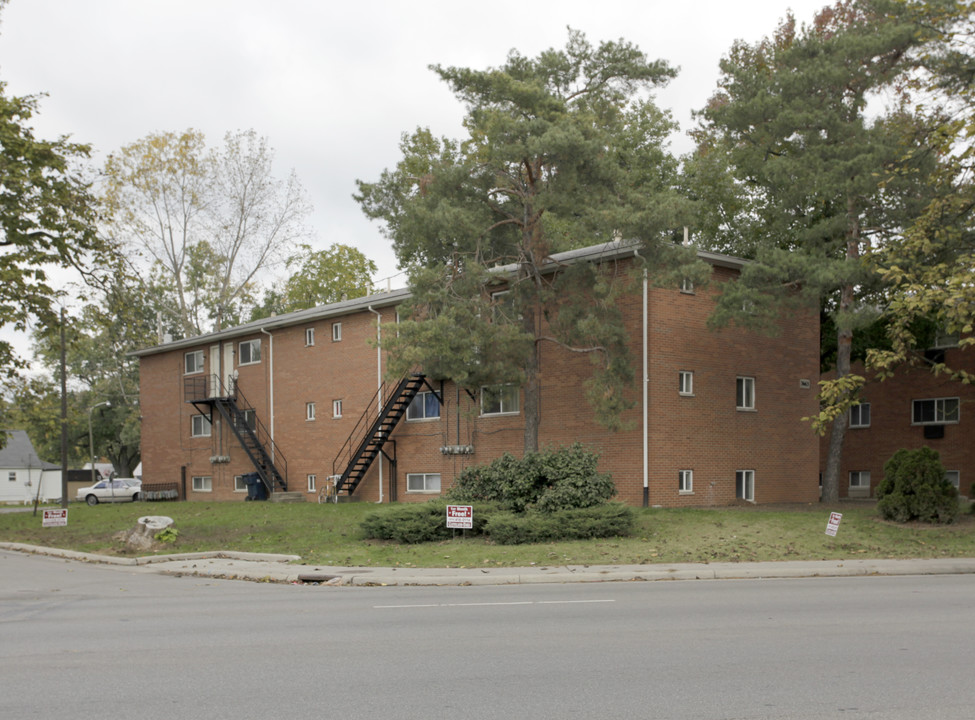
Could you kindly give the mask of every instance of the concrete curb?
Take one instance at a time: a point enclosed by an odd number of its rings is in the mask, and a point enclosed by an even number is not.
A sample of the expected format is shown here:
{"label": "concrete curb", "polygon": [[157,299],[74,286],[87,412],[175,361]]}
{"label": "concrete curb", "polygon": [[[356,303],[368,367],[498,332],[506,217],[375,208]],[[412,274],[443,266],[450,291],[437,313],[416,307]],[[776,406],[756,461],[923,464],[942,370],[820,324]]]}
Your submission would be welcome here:
{"label": "concrete curb", "polygon": [[131,567],[137,571],[179,576],[183,575],[264,582],[364,586],[454,586],[557,583],[636,582],[692,580],[915,575],[951,574],[975,574],[975,558],[956,558],[909,560],[862,559],[811,561],[651,565],[555,566],[504,568],[375,568],[296,565],[300,556],[234,552],[210,552],[123,558],[15,543],[0,543],[0,549],[65,558],[69,560]]}

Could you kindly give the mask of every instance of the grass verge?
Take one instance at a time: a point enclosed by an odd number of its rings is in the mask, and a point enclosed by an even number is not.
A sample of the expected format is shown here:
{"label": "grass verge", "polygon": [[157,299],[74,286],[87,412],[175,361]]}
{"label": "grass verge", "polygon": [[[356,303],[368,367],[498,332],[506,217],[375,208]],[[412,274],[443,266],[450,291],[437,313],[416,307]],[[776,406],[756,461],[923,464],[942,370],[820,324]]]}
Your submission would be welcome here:
{"label": "grass verge", "polygon": [[[899,525],[880,520],[873,503],[845,503],[833,508],[820,505],[796,506],[766,506],[705,509],[640,509],[633,537],[514,546],[499,546],[483,539],[467,539],[459,532],[453,540],[409,546],[366,539],[359,527],[364,515],[384,509],[368,503],[339,504],[213,503],[190,502],[158,504],[71,505],[67,527],[41,528],[41,513],[0,513],[0,541],[25,543],[112,555],[127,554],[115,534],[134,527],[139,516],[157,514],[173,517],[179,533],[176,542],[165,546],[165,553],[226,550],[294,554],[310,565],[361,566],[466,567],[764,561],[866,558],[920,558],[975,557],[975,517],[966,510],[949,526]],[[830,510],[844,513],[836,538],[824,534]]]}

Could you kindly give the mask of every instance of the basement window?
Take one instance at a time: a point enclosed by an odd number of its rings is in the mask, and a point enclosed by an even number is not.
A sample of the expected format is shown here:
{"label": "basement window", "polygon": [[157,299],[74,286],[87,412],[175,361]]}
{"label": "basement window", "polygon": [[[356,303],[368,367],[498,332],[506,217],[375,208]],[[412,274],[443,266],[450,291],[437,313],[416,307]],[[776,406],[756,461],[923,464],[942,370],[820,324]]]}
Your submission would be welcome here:
{"label": "basement window", "polygon": [[438,473],[407,473],[407,492],[426,493],[439,493],[441,488],[441,475]]}

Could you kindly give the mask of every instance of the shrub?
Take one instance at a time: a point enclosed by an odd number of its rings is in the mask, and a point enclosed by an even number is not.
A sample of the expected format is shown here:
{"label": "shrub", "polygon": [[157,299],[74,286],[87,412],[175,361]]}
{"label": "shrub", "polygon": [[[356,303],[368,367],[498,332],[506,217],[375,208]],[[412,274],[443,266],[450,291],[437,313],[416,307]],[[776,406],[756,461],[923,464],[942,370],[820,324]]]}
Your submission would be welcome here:
{"label": "shrub", "polygon": [[620,536],[631,534],[635,519],[634,509],[620,503],[605,503],[597,506],[549,512],[530,511],[526,513],[499,512],[490,517],[485,528],[485,533],[494,542],[505,545]]}
{"label": "shrub", "polygon": [[[387,506],[365,517],[360,526],[369,538],[387,540],[407,544],[411,544],[448,539],[454,536],[455,530],[446,526],[446,502],[440,499],[422,503],[415,503]],[[478,535],[484,533],[484,528],[493,514],[498,512],[498,505],[490,503],[477,503],[473,513],[473,528],[467,531],[467,535]]]}
{"label": "shrub", "polygon": [[914,450],[900,449],[884,464],[884,477],[877,489],[878,509],[885,519],[901,522],[916,520],[927,522],[951,523],[958,513],[958,501],[957,490],[945,477],[945,472],[937,452],[927,447]]}
{"label": "shrub", "polygon": [[445,497],[454,502],[492,501],[513,512],[520,513],[532,508],[545,512],[592,507],[605,503],[616,494],[615,485],[608,474],[597,472],[598,455],[580,443],[571,446],[530,453],[520,460],[507,453],[489,464],[465,469]]}

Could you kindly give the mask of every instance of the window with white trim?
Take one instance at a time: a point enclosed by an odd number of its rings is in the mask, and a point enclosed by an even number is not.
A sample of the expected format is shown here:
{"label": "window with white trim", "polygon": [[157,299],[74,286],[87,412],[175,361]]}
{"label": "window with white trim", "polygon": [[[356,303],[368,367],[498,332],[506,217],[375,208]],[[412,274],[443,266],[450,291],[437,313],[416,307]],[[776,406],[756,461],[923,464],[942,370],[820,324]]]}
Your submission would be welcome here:
{"label": "window with white trim", "polygon": [[340,398],[333,401],[332,406],[332,414],[333,418],[342,418],[342,410],[343,402]]}
{"label": "window with white trim", "polygon": [[870,426],[871,410],[870,403],[862,403],[851,406],[849,410],[849,428],[865,428]]}
{"label": "window with white trim", "polygon": [[238,350],[238,366],[257,364],[261,362],[261,339],[252,339],[254,340],[243,341],[239,343]]}
{"label": "window with white trim", "polygon": [[407,492],[426,493],[439,493],[441,488],[441,475],[438,473],[407,473]]}
{"label": "window with white trim", "polygon": [[312,328],[305,328],[305,346],[307,347],[315,345],[315,330],[312,326]]}
{"label": "window with white trim", "polygon": [[[253,409],[243,409],[240,416],[238,416],[242,422],[242,425],[252,430],[256,430],[257,420],[256,411]],[[235,418],[235,422],[238,422],[237,418]]]}
{"label": "window with white trim", "polygon": [[693,395],[693,371],[679,371],[679,394],[687,396]]}
{"label": "window with white trim", "polygon": [[314,402],[307,402],[306,405],[306,420],[311,421],[315,420],[316,414],[316,407]]}
{"label": "window with white trim", "polygon": [[517,414],[519,410],[520,389],[518,385],[501,385],[485,386],[481,388],[481,415]]}
{"label": "window with white trim", "polygon": [[16,482],[17,480],[17,472],[15,471],[9,471],[8,474],[8,481],[11,482]]}
{"label": "window with white trim", "polygon": [[234,478],[234,492],[247,492],[248,490],[247,484],[244,480],[244,475],[235,475]]}
{"label": "window with white trim", "polygon": [[850,489],[869,489],[871,485],[871,475],[870,471],[851,471],[849,474]]}
{"label": "window with white trim", "polygon": [[332,339],[335,343],[342,340],[342,322],[337,322],[332,324],[331,328],[332,330]]}
{"label": "window with white trim", "polygon": [[678,487],[679,493],[685,494],[689,494],[693,492],[693,470],[678,470]]}
{"label": "window with white trim", "polygon": [[945,472],[945,479],[958,490],[960,490],[960,472],[956,470],[949,470]]}
{"label": "window with white trim", "polygon": [[440,403],[435,393],[428,391],[423,391],[418,393],[411,402],[407,410],[406,418],[408,421],[436,419],[440,418],[441,412],[440,407]]}
{"label": "window with white trim", "polygon": [[739,410],[755,410],[755,377],[740,376],[736,378],[736,408]]}
{"label": "window with white trim", "polygon": [[212,492],[212,477],[208,476],[194,476],[192,479],[192,488],[194,492]]}
{"label": "window with white trim", "polygon": [[940,398],[917,400],[912,401],[912,424],[916,425],[937,424],[951,424],[959,422],[959,398]]}
{"label": "window with white trim", "polygon": [[686,294],[694,294],[694,284],[692,279],[686,277],[681,280],[680,288],[680,292]]}
{"label": "window with white trim", "polygon": [[934,349],[945,349],[957,347],[959,342],[959,333],[948,333],[940,329],[936,334],[933,346]]}
{"label": "window with white trim", "polygon": [[754,470],[738,470],[736,473],[736,498],[752,502],[754,501]]}
{"label": "window with white trim", "polygon": [[211,434],[211,419],[205,415],[200,414],[191,416],[191,437],[209,437]]}
{"label": "window with white trim", "polygon": [[307,474],[307,492],[316,492],[317,478],[317,474]]}
{"label": "window with white trim", "polygon": [[204,352],[200,350],[189,352],[184,354],[184,374],[188,375],[193,374],[198,374],[204,372]]}

